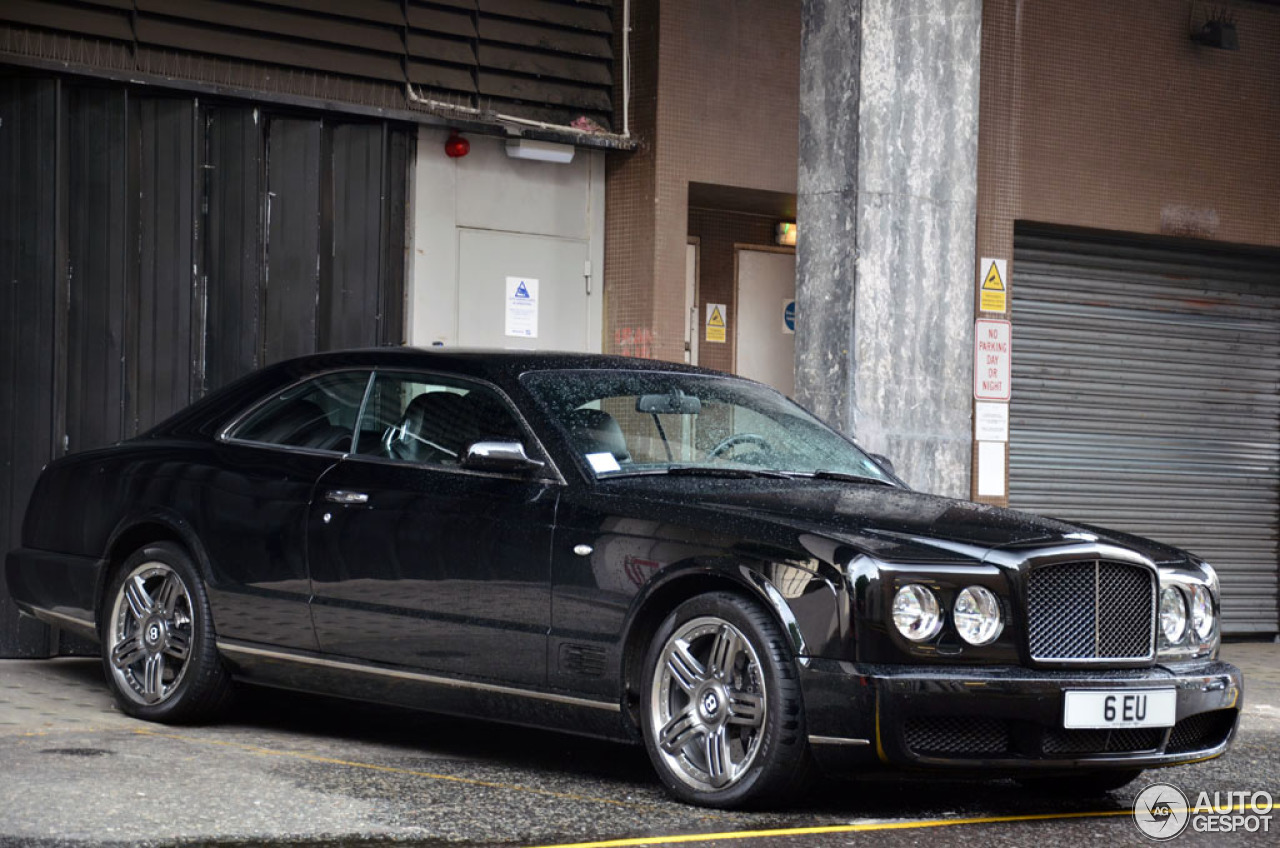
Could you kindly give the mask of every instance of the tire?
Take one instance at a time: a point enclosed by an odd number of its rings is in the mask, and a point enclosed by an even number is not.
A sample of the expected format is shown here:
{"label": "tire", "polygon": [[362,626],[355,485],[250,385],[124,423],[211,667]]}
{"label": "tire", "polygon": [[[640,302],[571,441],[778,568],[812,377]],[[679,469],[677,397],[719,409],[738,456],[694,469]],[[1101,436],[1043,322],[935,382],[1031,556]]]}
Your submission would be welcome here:
{"label": "tire", "polygon": [[231,680],[217,652],[209,607],[203,584],[187,552],[172,542],[159,542],[145,546],[132,554],[113,576],[104,598],[99,622],[104,673],[118,706],[126,713],[137,718],[164,723],[188,723],[210,719],[224,707],[231,693]]}
{"label": "tire", "polygon": [[755,603],[731,593],[711,593],[692,598],[676,608],[660,625],[647,652],[642,694],[642,733],[651,760],[666,789],[681,801],[709,807],[734,808],[781,804],[804,788],[811,768],[803,703],[796,666],[789,644],[770,616]]}
{"label": "tire", "polygon": [[1042,794],[1061,796],[1099,796],[1126,786],[1142,774],[1143,769],[1122,769],[1120,770],[1087,770],[1066,775],[1023,777],[1017,778],[1017,782],[1025,788]]}

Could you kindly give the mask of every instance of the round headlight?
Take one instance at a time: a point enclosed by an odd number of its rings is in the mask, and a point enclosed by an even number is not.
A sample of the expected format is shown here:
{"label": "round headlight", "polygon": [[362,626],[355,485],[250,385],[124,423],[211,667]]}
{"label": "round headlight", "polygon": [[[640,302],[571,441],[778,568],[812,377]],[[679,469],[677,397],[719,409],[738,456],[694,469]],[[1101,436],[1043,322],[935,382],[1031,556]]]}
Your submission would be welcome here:
{"label": "round headlight", "polygon": [[964,640],[974,646],[988,645],[999,636],[1003,628],[999,602],[992,592],[982,586],[970,586],[962,591],[957,597],[953,612],[953,620],[957,631]]}
{"label": "round headlight", "polygon": [[1163,635],[1167,644],[1173,645],[1178,643],[1186,632],[1187,618],[1186,600],[1182,592],[1177,587],[1169,586],[1163,589],[1160,598],[1160,624]]}
{"label": "round headlight", "polygon": [[917,642],[925,641],[937,635],[942,625],[941,613],[937,598],[931,590],[919,584],[910,584],[898,589],[893,601],[892,612],[894,623],[900,633],[909,640]]}
{"label": "round headlight", "polygon": [[1194,585],[1192,592],[1191,616],[1193,629],[1201,641],[1207,641],[1212,634],[1214,626],[1214,615],[1212,597],[1209,589],[1203,585]]}

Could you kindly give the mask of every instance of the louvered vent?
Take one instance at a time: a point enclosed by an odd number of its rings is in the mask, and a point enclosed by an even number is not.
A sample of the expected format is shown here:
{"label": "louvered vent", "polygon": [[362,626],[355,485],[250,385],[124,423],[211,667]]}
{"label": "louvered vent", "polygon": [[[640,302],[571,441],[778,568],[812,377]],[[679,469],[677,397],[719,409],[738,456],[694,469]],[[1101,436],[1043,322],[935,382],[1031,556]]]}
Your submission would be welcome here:
{"label": "louvered vent", "polygon": [[594,646],[577,643],[565,643],[560,646],[559,657],[559,667],[562,673],[579,676],[590,677],[600,677],[605,674],[606,656],[604,649]]}

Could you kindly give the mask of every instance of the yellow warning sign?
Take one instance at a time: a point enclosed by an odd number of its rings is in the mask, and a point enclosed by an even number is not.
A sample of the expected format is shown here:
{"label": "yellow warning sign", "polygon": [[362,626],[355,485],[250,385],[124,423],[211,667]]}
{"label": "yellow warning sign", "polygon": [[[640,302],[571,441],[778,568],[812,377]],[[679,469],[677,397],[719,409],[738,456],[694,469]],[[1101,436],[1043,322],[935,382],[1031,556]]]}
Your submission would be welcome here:
{"label": "yellow warning sign", "polygon": [[980,285],[980,311],[1003,313],[1007,312],[1006,259],[983,258],[981,264]]}
{"label": "yellow warning sign", "polygon": [[707,342],[726,343],[727,309],[725,304],[708,303],[706,307],[706,323],[705,338]]}

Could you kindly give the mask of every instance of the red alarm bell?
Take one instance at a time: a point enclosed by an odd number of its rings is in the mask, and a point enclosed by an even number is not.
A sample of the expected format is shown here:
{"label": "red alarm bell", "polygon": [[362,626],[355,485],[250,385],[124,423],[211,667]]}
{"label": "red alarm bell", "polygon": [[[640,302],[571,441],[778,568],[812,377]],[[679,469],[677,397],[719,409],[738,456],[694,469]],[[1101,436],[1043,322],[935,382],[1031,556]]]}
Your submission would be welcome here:
{"label": "red alarm bell", "polygon": [[470,144],[469,140],[461,136],[458,131],[455,129],[450,131],[450,135],[444,144],[446,155],[451,158],[458,158],[466,156],[469,152],[470,148]]}

